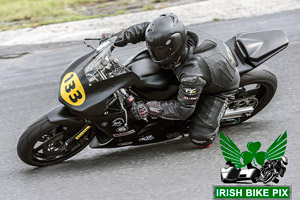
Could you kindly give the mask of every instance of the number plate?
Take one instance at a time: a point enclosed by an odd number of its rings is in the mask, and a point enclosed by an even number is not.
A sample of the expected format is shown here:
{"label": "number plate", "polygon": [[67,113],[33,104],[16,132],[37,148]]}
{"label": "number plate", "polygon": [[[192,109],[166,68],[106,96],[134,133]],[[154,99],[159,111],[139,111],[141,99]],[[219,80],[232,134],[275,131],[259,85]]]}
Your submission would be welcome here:
{"label": "number plate", "polygon": [[85,92],[83,87],[76,73],[72,72],[71,72],[67,74],[66,74],[63,79],[61,84],[60,91],[61,97],[69,104],[75,106],[79,106],[83,104],[85,100]]}

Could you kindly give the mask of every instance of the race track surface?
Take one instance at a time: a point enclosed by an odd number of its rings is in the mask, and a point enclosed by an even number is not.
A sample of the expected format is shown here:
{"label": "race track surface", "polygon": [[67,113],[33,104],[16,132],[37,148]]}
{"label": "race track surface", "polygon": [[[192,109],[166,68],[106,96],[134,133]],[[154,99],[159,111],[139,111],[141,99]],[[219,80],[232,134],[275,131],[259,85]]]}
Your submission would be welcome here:
{"label": "race track surface", "polygon": [[[91,199],[212,199],[212,184],[223,184],[220,180],[220,169],[226,164],[220,149],[219,135],[211,148],[198,150],[187,138],[145,146],[104,150],[87,148],[79,154],[66,162],[53,166],[41,168],[36,168],[25,164],[18,158],[16,148],[17,142],[23,130],[38,118],[57,105],[58,82],[60,75],[69,63],[77,57],[89,51],[81,42],[76,41],[69,43],[24,46],[0,47],[0,117],[1,121],[0,126],[0,199],[6,200],[19,199],[27,200],[40,199],[62,199],[66,200]],[[261,150],[265,151],[278,136],[285,131],[289,132],[286,155],[289,159],[290,163],[287,168],[286,176],[280,180],[280,184],[291,184],[294,199],[300,196],[299,171],[299,145],[300,139],[299,132],[300,66],[300,10],[295,10],[250,18],[193,25],[188,27],[194,31],[201,30],[209,33],[218,38],[225,40],[240,32],[270,29],[282,29],[287,33],[290,43],[287,49],[265,63],[274,71],[278,78],[278,90],[273,100],[263,111],[248,121],[240,125],[222,129],[238,146],[241,150],[245,150],[248,142],[260,141],[262,145]],[[144,45],[140,44],[135,46],[131,45],[116,52],[120,60],[124,60],[135,52],[141,49]]]}

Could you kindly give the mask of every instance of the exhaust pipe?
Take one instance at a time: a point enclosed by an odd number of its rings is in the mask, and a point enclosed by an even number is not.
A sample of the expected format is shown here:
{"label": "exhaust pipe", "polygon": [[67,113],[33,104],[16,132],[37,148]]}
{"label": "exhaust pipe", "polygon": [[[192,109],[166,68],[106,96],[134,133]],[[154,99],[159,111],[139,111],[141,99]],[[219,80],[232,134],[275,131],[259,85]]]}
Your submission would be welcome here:
{"label": "exhaust pipe", "polygon": [[229,119],[232,118],[242,117],[244,115],[250,115],[254,110],[255,109],[251,106],[246,106],[248,107],[243,107],[235,109],[227,109],[222,119],[223,120]]}

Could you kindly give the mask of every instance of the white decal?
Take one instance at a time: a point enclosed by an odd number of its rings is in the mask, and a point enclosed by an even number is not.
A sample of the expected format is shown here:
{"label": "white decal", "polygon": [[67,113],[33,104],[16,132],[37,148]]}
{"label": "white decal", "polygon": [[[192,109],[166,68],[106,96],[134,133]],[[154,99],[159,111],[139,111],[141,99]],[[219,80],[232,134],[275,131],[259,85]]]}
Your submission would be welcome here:
{"label": "white decal", "polygon": [[149,141],[154,139],[155,138],[151,135],[149,135],[142,138],[139,138],[139,141]]}
{"label": "white decal", "polygon": [[122,126],[124,123],[125,122],[123,118],[118,118],[114,120],[113,119],[112,126],[116,127],[117,126]]}
{"label": "white decal", "polygon": [[129,145],[133,143],[132,141],[128,141],[130,142],[125,142],[117,144],[119,146],[125,146]]}
{"label": "white decal", "polygon": [[130,130],[126,132],[115,134],[113,134],[113,137],[121,137],[129,135],[135,133],[135,130],[133,129],[131,130]]}

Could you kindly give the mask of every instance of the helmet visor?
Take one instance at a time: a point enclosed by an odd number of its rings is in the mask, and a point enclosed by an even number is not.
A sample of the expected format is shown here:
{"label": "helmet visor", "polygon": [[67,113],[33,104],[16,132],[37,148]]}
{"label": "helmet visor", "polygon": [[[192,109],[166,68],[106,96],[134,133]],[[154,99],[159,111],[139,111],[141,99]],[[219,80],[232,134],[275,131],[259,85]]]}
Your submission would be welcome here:
{"label": "helmet visor", "polygon": [[171,41],[167,44],[163,46],[153,46],[147,43],[147,46],[150,53],[156,61],[160,61],[163,60],[172,54],[174,51],[173,49],[171,40],[168,41]]}

